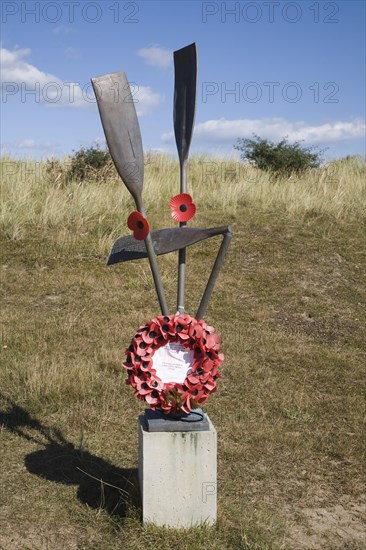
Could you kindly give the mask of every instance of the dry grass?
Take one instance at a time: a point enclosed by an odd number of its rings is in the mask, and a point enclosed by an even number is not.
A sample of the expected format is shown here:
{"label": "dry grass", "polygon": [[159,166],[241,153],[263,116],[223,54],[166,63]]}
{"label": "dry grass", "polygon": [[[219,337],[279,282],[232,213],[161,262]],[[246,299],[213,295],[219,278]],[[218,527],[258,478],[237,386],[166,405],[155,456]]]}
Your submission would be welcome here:
{"label": "dry grass", "polygon": [[[147,261],[107,267],[104,259],[114,238],[126,232],[125,221],[133,203],[112,172],[105,183],[66,184],[49,178],[43,171],[25,174],[38,165],[4,160],[2,202],[2,330],[0,388],[1,491],[0,496],[0,548],[43,549],[193,549],[298,550],[364,549],[365,525],[362,514],[365,498],[364,460],[366,291],[364,274],[366,263],[364,167],[353,163],[338,162],[331,178],[323,170],[298,181],[270,182],[265,175],[251,183],[234,175],[204,177],[225,164],[219,159],[194,158],[190,167],[191,188],[198,206],[197,226],[234,224],[234,240],[206,317],[222,336],[225,355],[219,391],[205,406],[217,429],[219,438],[218,469],[218,527],[194,529],[185,532],[142,527],[136,479],[137,449],[136,417],[145,407],[134,400],[120,367],[124,348],[135,328],[158,312]],[[170,226],[167,199],[177,192],[177,165],[164,156],[147,157],[145,201],[152,227]],[[187,310],[193,315],[219,243],[214,239],[189,249]],[[170,305],[176,300],[176,255],[170,255],[159,259]],[[108,483],[99,484],[91,475]]]}
{"label": "dry grass", "polygon": [[[109,167],[98,176],[93,177],[87,184],[75,182],[67,183],[66,173],[67,163],[23,162],[5,158],[1,161],[2,183],[1,193],[2,199],[1,228],[10,239],[21,239],[29,235],[30,230],[55,231],[61,239],[70,234],[83,237],[91,232],[98,237],[99,248],[105,249],[125,226],[126,218],[132,207],[132,200],[120,181],[113,167]],[[198,210],[196,220],[198,224],[209,216],[211,211],[228,212],[234,216],[240,208],[247,206],[291,214],[301,218],[324,215],[340,220],[366,220],[365,164],[356,158],[332,163],[328,167],[284,180],[271,181],[269,174],[238,162],[206,157],[194,157],[190,163],[190,180]],[[168,200],[176,193],[179,165],[168,156],[147,154],[146,159],[144,201],[150,217],[162,226],[169,224]]]}

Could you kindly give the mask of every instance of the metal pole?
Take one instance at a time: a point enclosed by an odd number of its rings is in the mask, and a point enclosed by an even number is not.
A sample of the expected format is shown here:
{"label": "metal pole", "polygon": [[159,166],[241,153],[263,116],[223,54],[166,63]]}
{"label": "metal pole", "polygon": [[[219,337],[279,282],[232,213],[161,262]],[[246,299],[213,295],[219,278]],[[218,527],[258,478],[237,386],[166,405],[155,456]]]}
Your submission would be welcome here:
{"label": "metal pole", "polygon": [[225,234],[219,250],[207,284],[202,298],[196,315],[196,319],[198,320],[202,319],[204,315],[214,287],[215,283],[224,260],[225,255],[231,240],[232,234],[229,227],[229,231]]}
{"label": "metal pole", "polygon": [[152,241],[150,232],[144,240],[149,260],[152,273],[157,293],[161,311],[164,316],[169,316],[169,312],[162,283],[162,281]]}
{"label": "metal pole", "polygon": [[[185,285],[186,263],[186,248],[179,249],[178,264],[178,282],[177,305],[177,310],[181,313],[185,313]],[[188,158],[180,162],[180,193],[187,193],[187,180]],[[184,227],[188,224],[185,222],[180,222],[180,227]]]}
{"label": "metal pole", "polygon": [[[161,277],[152,240],[150,231],[147,236],[144,240],[147,252],[151,270],[153,277],[160,307],[161,311],[163,315],[168,316],[169,312]],[[146,217],[141,198],[139,197],[135,199],[137,210],[145,217]]]}

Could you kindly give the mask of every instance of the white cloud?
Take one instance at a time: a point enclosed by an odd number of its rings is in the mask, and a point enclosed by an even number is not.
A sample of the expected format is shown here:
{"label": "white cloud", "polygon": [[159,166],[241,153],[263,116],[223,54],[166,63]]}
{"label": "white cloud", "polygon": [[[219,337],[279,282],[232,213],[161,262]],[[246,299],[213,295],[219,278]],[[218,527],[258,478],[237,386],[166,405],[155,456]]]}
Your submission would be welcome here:
{"label": "white cloud", "polygon": [[11,51],[1,47],[0,53],[1,67],[0,75],[2,83],[1,93],[5,102],[10,99],[12,95],[21,94],[23,99],[30,100],[49,106],[58,107],[85,107],[92,104],[86,100],[79,84],[72,82],[64,82],[55,75],[41,71],[35,66],[27,62],[25,58],[29,57],[31,53],[30,49],[20,49]]}
{"label": "white cloud", "polygon": [[156,45],[150,47],[137,50],[137,55],[144,59],[147,64],[161,68],[168,68],[172,63],[173,56],[171,51],[160,47]]}
{"label": "white cloud", "polygon": [[16,142],[13,146],[15,148],[22,149],[33,148],[37,146],[37,144],[35,140],[31,139],[26,139],[20,142]]}
{"label": "white cloud", "polygon": [[31,52],[29,48],[10,51],[2,47],[0,51],[1,59],[1,77],[2,81],[7,81],[17,83],[25,82],[29,84],[34,84],[38,82],[44,83],[57,78],[52,75],[39,71],[36,67],[23,60],[31,54]]}
{"label": "white cloud", "polygon": [[3,143],[2,148],[4,150],[28,150],[47,151],[56,149],[59,145],[55,142],[47,141],[42,142],[32,139],[24,139],[20,141],[9,142],[7,143]]}
{"label": "white cloud", "polygon": [[331,123],[327,123],[316,126],[301,126],[292,130],[291,135],[291,139],[296,140],[302,140],[315,142],[332,141],[338,141],[357,138],[364,137],[366,129],[365,122],[361,119],[357,119],[350,122],[345,122],[339,121]]}
{"label": "white cloud", "polygon": [[[303,121],[292,122],[282,118],[266,118],[262,119],[248,119],[228,120],[224,119],[212,120],[197,124],[194,130],[194,137],[195,143],[214,144],[233,144],[240,137],[251,137],[254,133],[263,138],[278,140],[286,136],[291,141],[303,140],[309,143],[314,143],[345,140],[363,137],[365,134],[366,126],[364,121],[360,119],[356,119],[350,122],[344,122],[340,121],[315,125],[308,125]],[[169,143],[174,141],[174,133],[170,132],[162,135],[162,142]]]}
{"label": "white cloud", "polygon": [[[35,66],[29,63],[26,59],[31,53],[31,49],[19,49],[11,51],[1,47],[0,54],[1,68],[0,75],[2,83],[1,92],[4,103],[9,100],[15,95],[20,95],[23,101],[31,101],[42,104],[48,107],[68,107],[75,108],[96,107],[96,102],[90,81],[84,84],[68,81],[63,81],[58,77],[50,73],[43,72]],[[151,113],[163,100],[163,96],[156,92],[152,91],[150,87],[136,85],[132,92],[135,102],[138,115],[143,116]],[[69,48],[70,52],[75,54],[75,50]]]}
{"label": "white cloud", "polygon": [[138,116],[149,115],[163,100],[163,96],[160,94],[152,91],[150,87],[138,86],[138,89],[134,95],[134,100],[136,101],[135,106]]}

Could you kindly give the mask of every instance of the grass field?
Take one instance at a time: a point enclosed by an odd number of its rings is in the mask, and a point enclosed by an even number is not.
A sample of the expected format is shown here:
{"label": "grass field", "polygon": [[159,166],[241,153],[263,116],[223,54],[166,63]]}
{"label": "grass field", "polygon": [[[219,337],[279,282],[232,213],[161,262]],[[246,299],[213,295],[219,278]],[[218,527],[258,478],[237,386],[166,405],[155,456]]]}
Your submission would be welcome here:
{"label": "grass field", "polygon": [[[200,549],[291,550],[336,549],[359,550],[365,548],[365,451],[366,205],[365,166],[356,160],[340,161],[305,176],[278,181],[233,161],[196,157],[190,163],[189,186],[197,206],[196,227],[232,224],[234,237],[205,319],[220,333],[225,357],[218,391],[204,407],[218,431],[218,527],[178,531],[141,526],[137,479],[137,416],[145,409],[124,383],[123,352],[136,328],[159,313],[147,260],[107,267],[104,263],[115,238],[127,233],[126,220],[134,205],[112,169],[83,183],[66,182],[62,163],[47,171],[47,163],[23,162],[5,158],[1,161],[2,187],[1,235],[2,327],[0,385],[0,549]],[[166,156],[147,155],[144,198],[151,228],[172,227],[168,199],[178,191],[178,165]],[[220,241],[218,237],[188,249],[187,311],[194,315]],[[176,254],[158,258],[170,306],[173,313],[176,297]]]}

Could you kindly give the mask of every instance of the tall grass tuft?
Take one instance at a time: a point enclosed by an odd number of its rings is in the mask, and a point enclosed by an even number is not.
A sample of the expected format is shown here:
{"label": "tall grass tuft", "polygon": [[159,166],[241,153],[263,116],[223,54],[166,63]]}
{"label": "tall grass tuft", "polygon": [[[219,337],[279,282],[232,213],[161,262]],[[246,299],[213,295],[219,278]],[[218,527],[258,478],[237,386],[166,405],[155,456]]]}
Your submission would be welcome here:
{"label": "tall grass tuft", "polygon": [[[125,230],[127,216],[134,206],[131,198],[121,182],[112,164],[104,168],[99,178],[97,172],[87,181],[68,181],[68,160],[53,163],[15,160],[9,157],[1,159],[1,192],[2,202],[0,226],[6,237],[12,239],[23,239],[29,237],[34,231],[41,232],[71,233],[80,237],[88,232],[97,233],[101,241],[110,240],[119,232]],[[197,224],[205,222],[207,210],[219,209],[223,216],[245,206],[270,210],[276,209],[296,217],[319,216],[325,215],[332,219],[366,221],[366,206],[365,162],[354,157],[334,162],[324,168],[309,171],[305,175],[272,180],[268,172],[263,172],[249,165],[217,157],[193,156],[189,166],[189,188],[198,207]],[[177,162],[167,155],[148,153],[145,159],[144,203],[153,227],[170,224],[168,201],[178,191],[179,171]]]}

